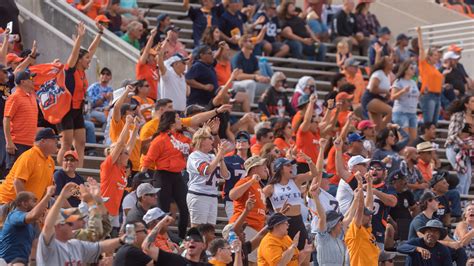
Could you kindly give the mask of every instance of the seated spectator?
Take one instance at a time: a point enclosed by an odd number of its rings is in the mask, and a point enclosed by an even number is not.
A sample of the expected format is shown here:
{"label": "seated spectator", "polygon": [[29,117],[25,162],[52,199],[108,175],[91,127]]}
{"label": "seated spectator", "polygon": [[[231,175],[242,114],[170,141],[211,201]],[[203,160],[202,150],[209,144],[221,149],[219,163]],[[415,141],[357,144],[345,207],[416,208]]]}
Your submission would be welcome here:
{"label": "seated spectator", "polygon": [[378,134],[376,140],[376,149],[372,156],[372,160],[378,160],[382,161],[386,164],[389,174],[395,170],[399,169],[402,158],[400,156],[399,152],[401,152],[408,142],[408,134],[397,125],[395,124],[389,124],[386,128],[382,129]]}
{"label": "seated spectator", "polygon": [[147,183],[141,183],[136,190],[136,194],[137,200],[136,204],[128,212],[126,218],[125,224],[134,223],[139,222],[145,224],[143,218],[147,211],[157,206],[158,202],[158,194],[157,194],[160,190],[160,188],[154,188],[151,184]]}
{"label": "seated spectator", "polygon": [[[239,239],[233,241],[230,246],[226,240],[221,238],[218,238],[209,243],[208,249],[212,256],[209,260],[209,263],[213,265],[226,265],[232,263],[234,260],[233,266],[237,266],[242,264],[241,252],[240,247],[241,249],[241,243]],[[234,259],[232,257],[232,250],[236,255]]]}
{"label": "seated spectator", "polygon": [[436,130],[436,125],[430,122],[426,123],[423,123],[419,125],[420,131],[417,138],[416,139],[413,144],[413,146],[415,146],[421,143],[426,141],[434,143],[437,135]]}
{"label": "seated spectator", "polygon": [[453,44],[448,47],[448,51],[451,51],[455,53],[461,57],[455,61],[457,61],[456,68],[459,68],[460,71],[464,73],[464,79],[465,79],[467,83],[466,85],[468,89],[473,90],[474,88],[474,82],[469,76],[465,69],[464,65],[463,64],[459,62],[462,56],[462,54],[463,48],[460,47],[455,44]]}
{"label": "seated spectator", "polygon": [[121,9],[120,8],[120,0],[112,0],[110,5],[107,9],[105,15],[109,20],[108,27],[106,28],[118,36],[121,37],[126,29],[125,28],[123,24],[122,17],[120,13]]}
{"label": "seated spectator", "polygon": [[336,63],[339,67],[340,72],[343,72],[345,64],[345,62],[351,58],[352,57],[352,53],[349,50],[349,46],[347,42],[348,41],[342,40],[341,41],[337,43]]}
{"label": "seated spectator", "polygon": [[174,109],[181,112],[185,111],[186,105],[186,99],[188,92],[188,86],[186,83],[185,74],[187,58],[178,53],[172,56],[165,61],[164,60],[164,50],[158,47],[158,65],[160,73],[159,94],[162,99],[165,98],[172,100]]}
{"label": "seated spectator", "polygon": [[264,18],[263,23],[259,24],[256,28],[258,30],[262,30],[263,26],[261,25],[266,25],[266,29],[263,41],[256,46],[256,53],[261,55],[263,51],[267,56],[281,57],[285,57],[289,53],[290,49],[288,45],[283,43],[280,39],[281,29],[279,21],[277,15],[277,9],[275,4],[273,1],[269,1],[264,3],[262,9],[256,14],[255,18],[257,21],[262,17]]}
{"label": "seated spectator", "polygon": [[28,191],[33,193],[37,199],[42,199],[47,187],[53,184],[54,161],[50,155],[57,153],[58,140],[60,136],[56,135],[52,129],[48,128],[45,128],[37,132],[35,139],[34,146],[22,154],[15,163],[3,182],[0,186],[0,216],[7,204],[15,200],[17,193],[24,191]]}
{"label": "seated spectator", "polygon": [[431,164],[432,162],[433,155],[436,150],[431,142],[422,142],[416,146],[417,151],[418,155],[418,161],[417,166],[426,182],[430,182],[433,176],[433,168]]}
{"label": "seated spectator", "polygon": [[274,117],[272,116],[285,117],[287,116],[292,117],[295,113],[295,112],[290,103],[286,94],[285,87],[286,80],[286,76],[281,72],[275,72],[272,77],[270,83],[271,87],[267,89],[261,97],[259,103],[259,107],[262,111],[267,117]]}
{"label": "seated spectator", "polygon": [[162,48],[160,48],[164,50],[164,58],[165,60],[174,55],[178,53],[182,55],[183,57],[187,57],[188,56],[188,52],[186,51],[185,46],[182,42],[178,40],[179,36],[179,33],[181,29],[173,24],[169,25],[166,29],[165,27],[164,33],[167,35],[163,41]]}
{"label": "seated spectator", "polygon": [[424,180],[423,176],[419,169],[417,165],[418,163],[418,156],[417,149],[413,147],[406,147],[402,154],[405,159],[401,161],[400,166],[400,171],[406,176],[407,186],[413,193],[416,201],[418,201],[425,190],[429,188],[428,182]]}
{"label": "seated spectator", "polygon": [[213,52],[215,52],[215,57],[220,54],[217,51],[223,43],[221,45],[221,42],[225,42],[226,41],[220,41],[222,40],[221,36],[221,32],[219,28],[216,26],[210,26],[205,29],[202,35],[202,39],[201,41],[202,45],[206,45],[210,47]]}
{"label": "seated spectator", "polygon": [[305,243],[304,249],[299,252],[297,248],[299,237],[298,233],[292,240],[288,234],[288,229],[289,225],[288,222],[289,218],[280,213],[275,213],[269,218],[267,228],[268,226],[269,231],[262,240],[258,249],[258,264],[263,265],[299,265],[306,260],[312,251],[313,247],[312,244]]}
{"label": "seated spectator", "polygon": [[127,29],[126,33],[120,38],[123,40],[134,47],[139,50],[141,50],[140,42],[139,41],[142,35],[144,29],[142,23],[141,23],[137,21],[132,21],[127,25]]}
{"label": "seated spectator", "polygon": [[[157,52],[154,48],[152,50],[153,38],[158,35],[157,29],[153,29],[150,34],[150,37],[147,42],[145,46],[141,52],[140,56],[135,68],[136,76],[134,77],[138,80],[146,80],[150,88],[147,97],[156,100],[160,98],[158,94],[158,83],[159,79],[157,63]],[[123,86],[124,88],[127,86]]]}
{"label": "seated spectator", "polygon": [[250,98],[250,104],[254,103],[254,99],[262,94],[265,89],[269,87],[270,78],[262,75],[259,68],[258,60],[253,53],[254,49],[254,45],[248,35],[243,35],[239,41],[240,51],[236,53],[232,59],[232,69],[240,69],[243,71],[238,75],[236,76],[236,80],[233,84],[233,89],[238,90],[242,90],[246,91]]}
{"label": "seated spectator", "polygon": [[355,8],[356,12],[355,13],[356,25],[357,23],[357,29],[363,33],[364,37],[367,37],[371,39],[376,35],[380,28],[380,24],[377,18],[374,14],[369,11],[372,0],[359,0]]}
{"label": "seated spectator", "polygon": [[[148,230],[150,231],[158,225],[158,223],[162,223],[157,233],[154,244],[156,247],[167,252],[172,253],[179,253],[180,249],[176,243],[172,242],[169,236],[168,231],[168,226],[172,224],[175,220],[170,216],[169,216],[157,207],[148,210],[144,216],[143,219],[146,223]],[[168,218],[169,222],[166,221]]]}
{"label": "seated spectator", "polygon": [[49,202],[54,194],[55,187],[54,185],[47,187],[46,192],[40,202],[32,192],[24,191],[18,193],[11,205],[14,208],[2,214],[2,220],[5,217],[0,235],[0,257],[9,263],[16,259],[21,259],[27,264],[28,264],[33,242],[35,238],[35,223],[39,221],[42,217],[47,208]]}
{"label": "seated spectator", "polygon": [[286,2],[281,8],[279,17],[280,16],[282,31],[281,36],[285,38],[285,43],[290,47],[290,51],[293,57],[301,59],[306,57],[311,60],[321,61],[325,61],[327,47],[322,43],[320,41],[306,23],[305,20],[299,17],[295,9],[295,4],[292,2]]}
{"label": "seated spectator", "polygon": [[[329,40],[329,31],[327,23],[327,10],[325,10],[328,6],[329,1],[325,0],[309,0],[304,2],[305,6],[304,9],[308,11],[308,7],[309,7],[311,11],[307,12],[308,14],[306,17],[307,24],[320,40],[326,42]],[[308,6],[306,8],[306,3]]]}
{"label": "seated spectator", "polygon": [[359,62],[352,58],[345,60],[344,67],[344,76],[348,83],[355,86],[354,94],[353,92],[354,97],[352,102],[352,106],[356,109],[356,108],[360,107],[361,103],[362,96],[365,91],[367,87],[367,83],[364,79],[361,69],[359,67]]}
{"label": "seated spectator", "polygon": [[430,186],[432,191],[437,197],[439,204],[438,209],[436,213],[434,213],[434,217],[443,222],[443,224],[447,227],[451,225],[451,217],[460,217],[461,213],[460,196],[458,191],[449,189],[449,185],[445,177],[447,173],[442,171],[437,173],[436,173],[430,181]]}
{"label": "seated spectator", "polygon": [[369,48],[368,53],[369,61],[370,65],[374,65],[376,63],[381,59],[386,56],[390,56],[392,52],[392,49],[388,42],[390,41],[391,36],[391,32],[389,28],[387,27],[381,27],[377,33],[377,37],[373,43]]}
{"label": "seated spectator", "polygon": [[142,251],[141,247],[147,235],[147,230],[145,224],[142,222],[134,222],[132,223],[127,223],[127,225],[133,225],[135,230],[135,236],[132,243],[127,243],[123,245],[118,249],[114,255],[114,265],[131,265],[129,264],[138,265],[148,265],[153,260]]}
{"label": "seated spectator", "polygon": [[336,44],[341,40],[345,40],[348,42],[350,51],[353,51],[353,46],[357,47],[361,56],[366,56],[370,43],[370,39],[363,34],[361,29],[357,28],[356,18],[353,12],[354,6],[354,0],[344,0],[342,10],[337,13],[334,19],[333,24],[333,34],[335,37],[334,41]]}
{"label": "seated spectator", "polygon": [[395,47],[394,51],[395,55],[395,59],[394,62],[400,64],[410,59],[411,59],[411,54],[408,47],[410,38],[406,35],[402,33],[398,35],[397,35]]}
{"label": "seated spectator", "polygon": [[232,0],[226,7],[224,13],[220,16],[219,21],[219,28],[221,31],[221,36],[229,45],[231,49],[235,50],[239,50],[239,40],[244,34],[244,30],[243,25],[247,20],[247,16],[241,12],[242,8],[242,4],[240,0]]}
{"label": "seated spectator", "polygon": [[465,206],[465,210],[463,213],[462,221],[457,224],[454,234],[454,240],[460,241],[466,251],[468,258],[472,260],[473,256],[473,239],[472,234],[473,233],[469,234],[472,230],[474,219],[474,205],[472,202]]}
{"label": "seated spectator", "polygon": [[295,87],[295,90],[291,99],[291,103],[293,108],[296,110],[298,107],[299,99],[302,95],[306,95],[310,96],[313,94],[317,93],[316,90],[316,82],[314,78],[309,76],[302,76],[298,81]]}
{"label": "seated spectator", "polygon": [[109,1],[99,0],[80,0],[78,4],[77,3],[76,8],[85,14],[90,18],[93,20],[100,14],[102,14],[107,6],[107,2]]}
{"label": "seated spectator", "polygon": [[400,245],[397,249],[398,252],[409,255],[405,265],[409,266],[426,264],[451,265],[452,261],[449,249],[445,246],[444,246],[438,242],[447,236],[447,232],[440,221],[436,220],[429,220],[424,227],[419,228],[419,232],[424,236],[412,239]]}
{"label": "seated spectator", "polygon": [[192,67],[187,71],[185,75],[186,79],[186,83],[190,86],[190,92],[187,97],[186,106],[193,104],[197,104],[202,106],[206,106],[215,95],[216,91],[218,87],[217,82],[217,76],[213,66],[214,59],[212,53],[212,51],[209,46],[204,45],[197,48],[195,58]]}
{"label": "seated spectator", "polygon": [[106,113],[109,109],[109,106],[113,98],[113,88],[109,84],[112,78],[112,73],[110,69],[106,67],[103,67],[100,72],[99,81],[90,85],[87,91],[87,99],[90,104],[92,108],[91,112],[87,116],[92,120],[102,126],[107,121],[106,117]]}
{"label": "seated spectator", "polygon": [[[64,154],[64,158],[62,162],[62,169],[57,170],[54,174],[54,183],[56,186],[56,191],[54,195],[58,196],[65,184],[72,182],[78,185],[85,183],[85,179],[76,172],[77,164],[79,158],[76,151],[68,151]],[[78,207],[81,201],[76,197],[72,197],[68,199],[69,206],[73,207]]]}
{"label": "seated spectator", "polygon": [[134,96],[132,97],[131,104],[135,104],[137,106],[138,110],[146,121],[149,121],[151,118],[151,109],[153,108],[154,102],[151,98],[147,97],[147,95],[149,95],[150,86],[146,80],[139,80],[133,85],[135,85]]}
{"label": "seated spectator", "polygon": [[274,139],[274,137],[272,129],[265,128],[261,128],[256,132],[256,136],[257,142],[253,145],[252,145],[250,151],[251,149],[252,156],[256,156],[260,155],[261,150],[264,145],[268,143],[272,143]]}
{"label": "seated spectator", "polygon": [[[51,265],[58,264],[62,265],[76,263],[84,264],[87,263],[95,263],[99,261],[99,256],[103,253],[110,253],[117,249],[124,241],[125,235],[120,238],[116,238],[105,240],[98,242],[91,242],[72,239],[73,233],[71,223],[81,218],[81,216],[60,208],[71,195],[77,190],[77,184],[73,183],[68,183],[57,198],[54,204],[46,216],[43,228],[39,237],[36,258],[40,262],[45,265]],[[61,245],[67,245],[69,249],[65,250]]]}
{"label": "seated spectator", "polygon": [[219,17],[225,12],[224,5],[223,3],[215,5],[214,1],[208,0],[202,1],[200,7],[193,7],[189,5],[189,0],[185,0],[183,3],[183,8],[188,11],[188,16],[192,22],[192,37],[194,42],[194,46],[198,47],[201,43],[201,39],[205,30],[210,27],[218,25],[219,21]]}

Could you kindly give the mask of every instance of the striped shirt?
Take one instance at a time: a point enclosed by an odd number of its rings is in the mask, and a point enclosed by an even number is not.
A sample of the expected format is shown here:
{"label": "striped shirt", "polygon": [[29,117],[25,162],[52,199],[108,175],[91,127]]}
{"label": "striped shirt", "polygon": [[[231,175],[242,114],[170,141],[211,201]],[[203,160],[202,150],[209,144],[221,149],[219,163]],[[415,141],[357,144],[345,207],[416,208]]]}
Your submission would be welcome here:
{"label": "striped shirt", "polygon": [[13,143],[31,146],[33,146],[34,141],[37,129],[38,109],[35,93],[26,93],[22,88],[17,87],[15,91],[7,100],[5,106],[5,111],[4,116],[10,118],[11,135]]}

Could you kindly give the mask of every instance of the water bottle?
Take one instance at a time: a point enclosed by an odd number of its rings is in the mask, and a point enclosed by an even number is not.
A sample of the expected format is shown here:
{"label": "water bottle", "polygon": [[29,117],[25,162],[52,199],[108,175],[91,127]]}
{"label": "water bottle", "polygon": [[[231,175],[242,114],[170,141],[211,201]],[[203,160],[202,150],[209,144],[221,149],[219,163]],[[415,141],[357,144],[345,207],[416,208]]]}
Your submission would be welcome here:
{"label": "water bottle", "polygon": [[387,161],[386,166],[388,169],[392,167],[392,163],[393,157],[392,155],[388,155],[387,157],[389,160]]}
{"label": "water bottle", "polygon": [[126,227],[125,234],[126,234],[124,242],[128,244],[133,244],[135,240],[135,225],[133,224],[127,224]]}
{"label": "water bottle", "polygon": [[231,252],[234,253],[236,252],[235,241],[236,240],[238,239],[237,234],[233,231],[235,230],[230,230],[228,238],[228,242],[231,248]]}
{"label": "water bottle", "polygon": [[279,99],[277,103],[277,106],[278,114],[280,117],[284,117],[285,113],[285,108],[283,104],[283,100],[281,99]]}

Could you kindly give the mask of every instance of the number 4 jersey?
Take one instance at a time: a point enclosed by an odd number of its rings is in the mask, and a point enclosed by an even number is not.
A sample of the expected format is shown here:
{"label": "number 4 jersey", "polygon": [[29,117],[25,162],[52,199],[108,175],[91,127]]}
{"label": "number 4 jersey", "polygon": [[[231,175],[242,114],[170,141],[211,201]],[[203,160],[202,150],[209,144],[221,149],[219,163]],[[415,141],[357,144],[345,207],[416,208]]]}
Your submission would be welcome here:
{"label": "number 4 jersey", "polygon": [[219,168],[218,166],[213,172],[208,175],[204,174],[216,156],[212,154],[207,154],[200,151],[195,151],[190,154],[187,163],[187,170],[189,174],[189,178],[188,187],[189,191],[215,196],[218,195],[217,181],[221,178]]}

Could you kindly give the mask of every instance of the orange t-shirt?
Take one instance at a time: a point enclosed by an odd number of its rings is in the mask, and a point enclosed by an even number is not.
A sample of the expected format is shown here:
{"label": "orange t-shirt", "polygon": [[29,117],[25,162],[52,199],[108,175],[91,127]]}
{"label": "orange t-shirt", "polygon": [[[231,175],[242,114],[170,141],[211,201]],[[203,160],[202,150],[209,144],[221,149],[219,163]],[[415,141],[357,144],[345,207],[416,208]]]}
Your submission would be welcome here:
{"label": "orange t-shirt", "polygon": [[419,159],[417,165],[417,166],[421,173],[423,178],[426,182],[430,182],[430,181],[432,178],[433,174],[433,170],[430,161],[429,163],[425,163],[423,160]]}
{"label": "orange t-shirt", "polygon": [[38,108],[35,93],[26,93],[24,90],[17,87],[16,91],[6,99],[4,113],[4,117],[10,117],[10,134],[14,143],[30,146],[33,146],[37,129],[38,113]]}
{"label": "orange t-shirt", "polygon": [[43,196],[48,186],[53,185],[53,175],[55,167],[54,161],[50,156],[46,157],[37,146],[33,146],[32,148],[21,154],[14,164],[12,168],[2,184],[0,186],[0,203],[5,204],[14,201],[17,195],[13,184],[15,179],[20,179],[25,182],[24,186],[26,191],[32,192],[39,201]]}
{"label": "orange t-shirt", "polygon": [[345,73],[345,77],[348,83],[354,85],[356,89],[355,90],[353,94],[354,95],[353,102],[355,104],[359,104],[361,100],[362,94],[364,93],[367,86],[367,82],[364,79],[362,73],[360,69],[358,69],[357,73],[352,77],[346,74]]}
{"label": "orange t-shirt", "polygon": [[422,85],[421,84],[420,92],[423,93],[427,88],[428,92],[440,94],[442,90],[443,80],[444,82],[444,77],[442,73],[440,73],[438,69],[434,66],[428,63],[426,59],[424,60],[419,60],[419,73]]}
{"label": "orange t-shirt", "polygon": [[252,144],[250,151],[251,149],[251,153],[253,157],[254,156],[260,155],[261,150],[263,146],[263,145],[257,142],[253,146]]}
{"label": "orange t-shirt", "polygon": [[136,79],[138,80],[145,79],[148,83],[150,87],[150,89],[147,97],[152,98],[150,99],[157,100],[158,98],[158,93],[157,91],[159,79],[158,71],[156,66],[148,64],[141,64],[139,61],[136,65]]}
{"label": "orange t-shirt", "polygon": [[[302,151],[303,152],[311,158],[314,163],[316,163],[318,157],[319,151],[319,141],[320,137],[319,133],[314,133],[309,130],[305,132],[303,132],[301,128],[300,128],[297,133],[296,138],[296,146],[298,151]],[[297,162],[303,163],[306,163],[305,159],[299,158],[298,157]]]}
{"label": "orange t-shirt", "polygon": [[274,141],[275,146],[280,150],[282,156],[285,156],[287,150],[290,149],[290,144],[286,142],[283,138],[276,138]]}
{"label": "orange t-shirt", "polygon": [[223,61],[216,62],[215,69],[217,77],[218,85],[221,86],[225,85],[229,79],[231,75],[232,71],[231,68],[231,64],[228,60],[227,62]]}
{"label": "orange t-shirt", "polygon": [[104,204],[111,216],[117,216],[119,213],[119,209],[123,195],[125,187],[127,186],[127,179],[125,171],[125,166],[120,166],[112,163],[112,158],[109,154],[100,166],[100,181],[101,185],[100,188],[102,197],[109,197],[109,200],[106,202]]}
{"label": "orange t-shirt", "polygon": [[304,116],[301,111],[299,111],[293,116],[291,124],[292,128],[292,129],[296,129],[297,127],[298,122],[300,122],[303,118]]}
{"label": "orange t-shirt", "polygon": [[146,121],[149,121],[152,117],[151,118],[152,113],[151,111],[154,105],[154,101],[150,98],[148,98],[145,100],[138,96],[133,96],[133,99],[137,101],[139,104],[139,109]]}
{"label": "orange t-shirt", "polygon": [[170,131],[169,133],[162,132],[152,141],[148,151],[143,160],[143,167],[149,168],[153,162],[156,166],[156,170],[163,170],[175,173],[181,172],[186,166],[186,160],[185,156],[189,155],[190,151],[190,146],[191,140],[184,135],[180,133]]}
{"label": "orange t-shirt", "polygon": [[[245,221],[246,221],[249,226],[258,231],[259,231],[264,227],[265,223],[265,211],[266,207],[265,200],[265,196],[259,183],[253,183],[247,191],[239,198],[233,201],[234,209],[234,215],[230,218],[229,223],[235,222],[244,210],[249,195],[253,195],[255,199],[255,205],[253,209],[249,213]],[[233,187],[237,187],[249,181],[252,177],[248,176],[240,179]]]}
{"label": "orange t-shirt", "polygon": [[[95,19],[99,14],[102,7],[107,5],[108,0],[106,1],[101,1],[95,0],[95,3],[93,4],[92,5],[92,6],[85,14],[92,19]],[[76,7],[78,9],[82,12],[84,12],[85,5],[77,4]],[[90,0],[93,1],[94,1],[94,0]]]}
{"label": "orange t-shirt", "polygon": [[[140,169],[141,144],[141,139],[136,139],[134,147],[130,154],[129,158],[132,163],[132,170],[135,171],[139,171]],[[117,142],[121,132],[122,132],[123,127],[125,126],[125,122],[121,119],[118,123],[113,119],[111,119],[109,133],[110,138],[112,142]],[[127,143],[130,137],[130,136],[127,137]],[[130,130],[133,130],[133,127],[131,127]]]}
{"label": "orange t-shirt", "polygon": [[[338,114],[337,119],[339,131],[343,130],[342,129],[345,125],[347,121],[348,115],[349,115],[351,111],[347,111],[349,110],[345,111],[340,111]],[[335,109],[333,109],[331,114],[333,118],[336,114],[337,110]]]}
{"label": "orange t-shirt", "polygon": [[[330,183],[335,185],[339,185],[340,177],[336,174],[335,157],[335,148],[336,147],[332,146],[328,154],[326,168],[326,173],[330,173],[335,175],[329,179]],[[347,167],[347,163],[351,156],[346,153],[343,153],[343,156],[344,166]]]}

